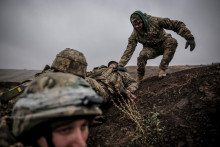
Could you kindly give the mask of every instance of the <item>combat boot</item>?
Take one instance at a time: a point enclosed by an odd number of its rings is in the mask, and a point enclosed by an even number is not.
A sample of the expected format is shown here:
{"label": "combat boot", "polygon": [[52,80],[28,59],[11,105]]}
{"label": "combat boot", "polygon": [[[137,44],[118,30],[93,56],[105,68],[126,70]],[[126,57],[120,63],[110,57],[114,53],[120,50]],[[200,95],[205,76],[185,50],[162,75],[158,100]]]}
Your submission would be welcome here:
{"label": "combat boot", "polygon": [[159,79],[161,79],[165,77],[166,77],[166,73],[165,70],[161,69],[159,69],[159,74],[158,75]]}

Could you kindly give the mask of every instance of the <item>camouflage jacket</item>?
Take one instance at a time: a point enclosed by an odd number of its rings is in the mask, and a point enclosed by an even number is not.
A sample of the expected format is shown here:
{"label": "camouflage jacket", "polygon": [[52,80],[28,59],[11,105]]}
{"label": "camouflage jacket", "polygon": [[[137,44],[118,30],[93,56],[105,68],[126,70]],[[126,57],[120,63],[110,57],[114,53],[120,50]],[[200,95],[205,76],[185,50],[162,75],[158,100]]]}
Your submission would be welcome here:
{"label": "camouflage jacket", "polygon": [[2,117],[1,116],[0,121],[0,147],[24,147],[24,145],[20,142],[18,142],[14,136],[13,136],[11,128],[12,128],[12,119],[8,116],[7,115]]}
{"label": "camouflage jacket", "polygon": [[29,79],[24,81],[19,85],[5,92],[0,95],[0,102],[1,106],[0,111],[0,116],[9,115],[11,114],[11,111],[13,106],[18,99],[20,95],[24,92],[25,89],[34,79],[39,77],[45,74],[46,73],[53,72],[54,70],[49,68],[45,70],[45,69],[41,72],[36,74],[36,75]]}
{"label": "camouflage jacket", "polygon": [[104,68],[99,68],[95,69],[92,71],[87,73],[87,76],[91,78],[95,79],[100,83],[104,84],[109,89],[110,93],[118,95],[118,94],[120,95],[123,90],[124,93],[127,89],[128,90],[132,93],[134,93],[138,87],[137,84],[136,80],[132,77],[131,77],[129,73],[121,71],[119,71],[113,68],[103,67]]}
{"label": "camouflage jacket", "polygon": [[125,66],[127,64],[131,57],[136,47],[138,42],[142,44],[144,45],[142,46],[150,47],[152,48],[160,45],[167,37],[171,37],[171,34],[166,33],[165,30],[165,29],[174,31],[175,32],[179,35],[183,37],[187,40],[193,38],[193,36],[190,31],[183,22],[175,20],[171,20],[168,18],[164,18],[156,17],[145,14],[147,17],[148,21],[147,28],[147,32],[139,32],[134,29],[131,35],[128,40],[128,44],[126,49],[123,54],[119,62],[120,67],[121,66]]}

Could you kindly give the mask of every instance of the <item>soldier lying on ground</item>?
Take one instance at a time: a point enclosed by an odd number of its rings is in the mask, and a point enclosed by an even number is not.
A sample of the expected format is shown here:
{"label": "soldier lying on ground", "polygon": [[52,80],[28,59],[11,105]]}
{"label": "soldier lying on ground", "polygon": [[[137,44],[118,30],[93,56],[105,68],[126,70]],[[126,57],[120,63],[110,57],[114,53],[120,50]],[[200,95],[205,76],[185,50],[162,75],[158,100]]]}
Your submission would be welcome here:
{"label": "soldier lying on ground", "polygon": [[108,63],[108,67],[103,65],[99,67],[93,69],[92,71],[88,72],[87,73],[86,81],[91,85],[96,92],[104,98],[104,104],[105,104],[109,103],[112,98],[118,98],[122,97],[131,99],[135,99],[136,97],[134,94],[137,88],[137,83],[135,79],[131,77],[129,73],[127,73],[125,69],[123,70],[118,70],[118,63],[115,61],[111,61]]}
{"label": "soldier lying on ground", "polygon": [[[59,73],[48,73],[35,80],[25,89],[24,93],[15,104],[13,108],[12,117],[13,122],[12,125],[12,134],[11,138],[15,136],[14,142],[14,146],[18,145],[31,146],[47,147],[68,146],[78,146],[85,147],[89,132],[88,128],[89,124],[94,117],[102,113],[98,106],[102,103],[103,99],[94,92],[94,91],[86,81],[79,77],[71,74],[57,72]],[[4,147],[12,145],[12,144],[5,141],[1,137],[0,142],[0,146]],[[0,129],[3,127],[1,125]]]}
{"label": "soldier lying on ground", "polygon": [[137,82],[140,83],[143,79],[145,72],[145,67],[148,59],[153,59],[161,55],[163,55],[159,68],[159,73],[157,77],[162,78],[166,76],[165,70],[167,69],[169,64],[173,57],[176,50],[178,44],[176,39],[172,38],[171,34],[165,33],[165,29],[171,30],[183,37],[187,40],[186,44],[185,49],[190,45],[190,51],[194,51],[195,45],[194,37],[190,31],[183,22],[175,20],[171,20],[168,18],[161,18],[148,15],[145,12],[144,14],[140,11],[136,11],[130,15],[130,20],[134,28],[131,35],[128,40],[128,44],[126,49],[123,54],[119,62],[119,66],[123,67],[127,64],[132,56],[133,52],[134,52],[138,42],[143,44],[143,48],[138,57],[137,62]]}
{"label": "soldier lying on ground", "polygon": [[85,78],[86,75],[87,65],[86,59],[84,55],[80,52],[76,50],[68,48],[66,48],[56,55],[56,57],[51,66],[51,68],[48,64],[41,73],[37,73],[34,78],[32,78],[23,82],[22,83],[22,84],[16,87],[11,89],[0,96],[0,101],[2,105],[1,108],[0,116],[6,115],[11,113],[11,108],[12,110],[13,105],[17,100],[18,96],[22,94],[26,87],[30,84],[32,80],[40,77],[47,73],[54,72],[58,72],[69,73]]}

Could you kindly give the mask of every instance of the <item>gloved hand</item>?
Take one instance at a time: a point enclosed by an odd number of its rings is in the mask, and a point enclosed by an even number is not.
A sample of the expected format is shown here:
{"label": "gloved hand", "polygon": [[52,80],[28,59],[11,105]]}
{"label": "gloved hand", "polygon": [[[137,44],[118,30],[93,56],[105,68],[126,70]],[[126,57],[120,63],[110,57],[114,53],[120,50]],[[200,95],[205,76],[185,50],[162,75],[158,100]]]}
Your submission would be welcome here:
{"label": "gloved hand", "polygon": [[186,50],[190,44],[190,51],[193,51],[196,45],[194,39],[194,37],[192,37],[192,38],[187,40],[185,47]]}

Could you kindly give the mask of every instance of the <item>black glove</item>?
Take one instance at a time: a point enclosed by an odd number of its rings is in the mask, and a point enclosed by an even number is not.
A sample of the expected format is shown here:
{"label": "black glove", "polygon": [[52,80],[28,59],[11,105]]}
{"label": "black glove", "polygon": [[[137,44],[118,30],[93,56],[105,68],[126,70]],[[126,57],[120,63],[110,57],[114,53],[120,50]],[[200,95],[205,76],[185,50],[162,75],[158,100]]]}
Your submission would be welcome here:
{"label": "black glove", "polygon": [[194,42],[194,37],[193,37],[189,39],[188,39],[185,46],[185,49],[187,49],[190,44],[190,51],[193,51],[196,45],[195,40]]}

